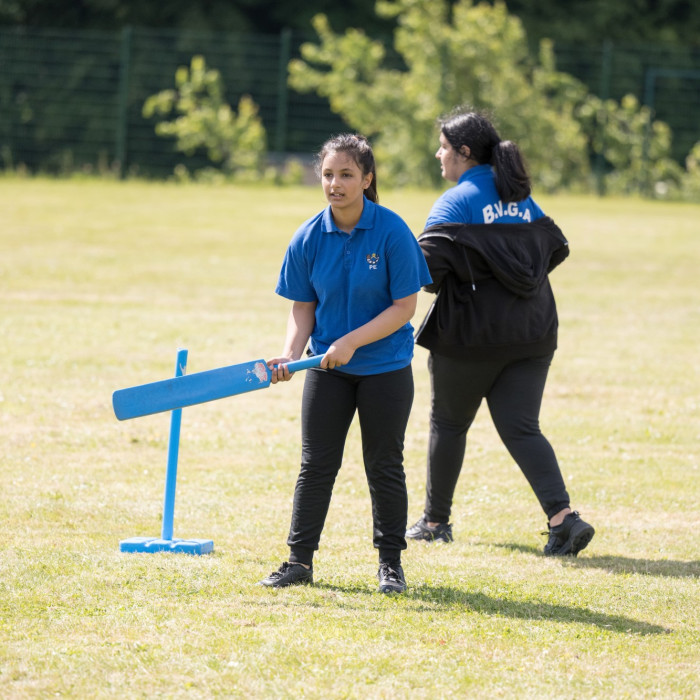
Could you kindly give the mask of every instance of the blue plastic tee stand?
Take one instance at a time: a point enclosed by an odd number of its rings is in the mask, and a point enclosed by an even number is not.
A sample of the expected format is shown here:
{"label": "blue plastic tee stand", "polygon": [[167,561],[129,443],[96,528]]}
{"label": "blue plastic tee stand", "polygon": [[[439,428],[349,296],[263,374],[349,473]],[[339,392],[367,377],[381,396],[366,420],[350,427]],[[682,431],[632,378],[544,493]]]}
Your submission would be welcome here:
{"label": "blue plastic tee stand", "polygon": [[[120,541],[120,552],[183,552],[195,555],[207,554],[213,551],[213,541],[206,539],[173,539],[173,530],[174,510],[182,408],[172,410],[169,439],[161,537],[134,537]],[[179,349],[177,356],[175,376],[179,377],[185,375],[188,351],[184,349]]]}

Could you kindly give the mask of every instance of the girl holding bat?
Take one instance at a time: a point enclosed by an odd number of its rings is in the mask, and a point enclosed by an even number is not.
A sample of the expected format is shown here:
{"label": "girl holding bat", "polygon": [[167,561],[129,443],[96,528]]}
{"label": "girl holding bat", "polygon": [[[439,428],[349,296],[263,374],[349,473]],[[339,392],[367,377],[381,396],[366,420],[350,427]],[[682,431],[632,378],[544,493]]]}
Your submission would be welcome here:
{"label": "girl holding bat", "polygon": [[500,437],[527,479],[547,517],[549,539],[544,548],[544,555],[575,555],[590,542],[595,530],[572,509],[555,453],[539,427],[539,414],[548,371],[557,343],[557,313],[548,274],[567,257],[570,248],[561,231],[531,198],[530,180],[517,144],[501,140],[489,119],[468,109],[459,109],[441,120],[437,155],[444,179],[457,183],[435,202],[419,240],[434,282],[426,289],[438,295],[417,336],[417,343],[430,350],[429,362],[432,390],[425,507],[423,516],[406,532],[409,539],[452,542],[452,527],[449,521],[454,493],[464,458],[467,433],[484,398]]}
{"label": "girl holding bat", "polygon": [[330,503],[334,482],[341,465],[347,433],[356,412],[359,418],[365,470],[372,502],[373,542],[379,557],[379,591],[402,593],[406,587],[400,556],[406,545],[407,496],[403,463],[404,436],[414,394],[411,364],[414,342],[410,319],[414,316],[419,289],[431,282],[425,259],[410,229],[398,215],[378,204],[375,160],[369,142],[362,136],[343,134],[326,141],[316,161],[328,207],[307,221],[295,232],[286,252],[275,292],[292,301],[282,354],[268,361],[273,383],[292,379],[286,363],[299,359],[309,343],[309,354],[324,355],[320,368],[307,371],[303,391],[301,468],[296,485],[288,540],[290,559],[259,583],[274,588],[313,582],[313,557],[318,545]]}

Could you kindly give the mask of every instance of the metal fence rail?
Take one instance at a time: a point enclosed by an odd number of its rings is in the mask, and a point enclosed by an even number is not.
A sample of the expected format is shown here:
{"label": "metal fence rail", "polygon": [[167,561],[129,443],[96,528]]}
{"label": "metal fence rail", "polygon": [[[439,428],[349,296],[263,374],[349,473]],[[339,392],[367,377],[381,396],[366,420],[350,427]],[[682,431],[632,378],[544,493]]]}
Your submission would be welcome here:
{"label": "metal fence rail", "polygon": [[[142,107],[148,96],[173,86],[176,67],[189,64],[193,55],[202,54],[210,67],[220,71],[226,91],[225,99],[234,107],[242,95],[250,95],[260,108],[272,153],[312,154],[329,134],[345,128],[342,120],[331,112],[326,101],[312,94],[299,94],[287,87],[287,64],[307,38],[285,30],[277,36],[129,28],[116,32],[0,29],[0,167],[16,167],[21,164],[33,171],[66,173],[81,169],[156,177],[167,176],[184,157],[174,151],[173,140],[159,138],[154,131],[154,121],[142,117]],[[599,97],[619,99],[626,94],[633,94],[654,109],[656,117],[668,123],[674,132],[673,155],[680,163],[700,137],[700,52],[689,49],[627,48],[604,44],[599,47],[556,47],[557,67],[581,79]],[[187,159],[188,165],[199,168],[205,162],[195,157]]]}

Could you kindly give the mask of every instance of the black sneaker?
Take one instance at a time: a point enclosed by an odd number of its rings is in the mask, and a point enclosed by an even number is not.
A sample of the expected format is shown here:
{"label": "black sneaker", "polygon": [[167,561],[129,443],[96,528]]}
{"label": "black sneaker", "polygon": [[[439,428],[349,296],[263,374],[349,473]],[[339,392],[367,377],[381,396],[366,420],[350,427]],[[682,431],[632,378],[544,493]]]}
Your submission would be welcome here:
{"label": "black sneaker", "polygon": [[581,519],[578,512],[574,511],[566,515],[562,523],[555,527],[548,526],[548,531],[549,539],[544,548],[545,556],[575,556],[589,544],[595,532],[593,527]]}
{"label": "black sneaker", "polygon": [[277,588],[300,584],[313,584],[313,568],[307,569],[302,564],[288,562],[284,562],[277,571],[274,572],[259,582],[260,585]]}
{"label": "black sneaker", "polygon": [[407,587],[403,570],[400,564],[394,564],[380,563],[377,576],[379,580],[379,591],[383,593],[401,593],[405,591]]}
{"label": "black sneaker", "polygon": [[448,523],[429,526],[424,516],[406,531],[405,538],[416,540],[421,540],[429,542],[441,542],[448,543],[453,541],[452,525]]}

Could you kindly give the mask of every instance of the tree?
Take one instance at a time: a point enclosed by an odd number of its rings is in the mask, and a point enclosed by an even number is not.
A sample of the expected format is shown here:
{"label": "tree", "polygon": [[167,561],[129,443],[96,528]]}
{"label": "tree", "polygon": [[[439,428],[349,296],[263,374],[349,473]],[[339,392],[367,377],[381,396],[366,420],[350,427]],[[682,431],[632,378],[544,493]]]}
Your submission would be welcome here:
{"label": "tree", "polygon": [[216,70],[207,68],[203,56],[194,56],[189,69],[183,66],[177,69],[175,77],[176,88],[163,91],[148,98],[144,105],[143,114],[147,117],[158,115],[165,116],[175,112],[180,115],[170,121],[161,121],[156,126],[156,133],[162,136],[175,137],[177,149],[190,156],[198,149],[205,149],[210,161],[221,165],[223,173],[257,178],[263,175],[266,147],[266,135],[255,104],[250,97],[244,96],[240,100],[237,114],[223,100],[223,88],[220,73]]}
{"label": "tree", "polygon": [[460,0],[451,8],[447,0],[378,0],[376,7],[378,15],[397,19],[394,48],[404,65],[398,68],[386,67],[387,53],[383,45],[356,28],[336,36],[324,14],[314,17],[313,24],[321,43],[302,46],[302,59],[290,62],[290,85],[300,91],[314,91],[329,99],[330,105],[351,127],[373,138],[383,174],[394,184],[421,185],[441,180],[433,156],[437,146],[436,117],[465,102],[493,113],[502,137],[517,141],[528,158],[537,182],[548,189],[573,185],[590,174],[584,134],[572,111],[586,90],[573,78],[556,72],[550,44],[544,43],[538,63],[530,59],[525,33],[519,20],[509,15],[504,3],[474,5],[471,0]]}

